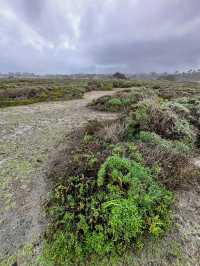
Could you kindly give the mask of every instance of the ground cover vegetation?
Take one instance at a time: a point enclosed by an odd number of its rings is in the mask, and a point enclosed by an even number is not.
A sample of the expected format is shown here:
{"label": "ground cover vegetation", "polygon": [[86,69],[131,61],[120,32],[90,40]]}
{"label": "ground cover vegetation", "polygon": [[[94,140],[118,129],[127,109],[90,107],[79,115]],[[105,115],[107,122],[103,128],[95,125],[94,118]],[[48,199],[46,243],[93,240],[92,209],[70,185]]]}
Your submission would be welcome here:
{"label": "ground cover vegetation", "polygon": [[[58,156],[48,176],[53,184],[53,189],[46,207],[50,223],[40,263],[44,265],[119,265],[120,257],[129,252],[136,252],[144,247],[148,239],[158,240],[170,229],[172,221],[172,208],[174,200],[174,192],[192,181],[197,175],[197,170],[191,162],[191,158],[199,151],[199,133],[200,123],[199,119],[200,89],[198,85],[188,87],[184,84],[175,84],[163,81],[162,82],[120,81],[115,80],[111,86],[118,88],[125,87],[129,89],[93,101],[89,106],[99,110],[121,112],[118,120],[104,123],[90,122],[87,127],[73,134],[72,147],[68,146]],[[99,87],[101,83],[92,81],[88,86],[93,87]],[[101,264],[101,258],[104,258],[104,264]]]}
{"label": "ground cover vegetation", "polygon": [[50,101],[67,100],[83,98],[82,97],[84,93],[93,90],[111,90],[114,88],[126,88],[136,86],[141,86],[146,83],[142,81],[111,79],[104,80],[72,79],[57,78],[53,79],[46,79],[42,78],[38,79],[13,79],[0,79],[0,107],[14,106],[19,105],[25,105],[39,102]]}
{"label": "ground cover vegetation", "polygon": [[81,98],[85,91],[86,84],[84,81],[62,80],[57,79],[53,80],[49,79],[26,79],[24,80],[13,79],[9,80],[0,80],[0,107],[1,107],[32,104],[33,103],[47,101],[67,100]]}
{"label": "ground cover vegetation", "polygon": [[55,79],[44,79],[0,79],[0,107],[14,106],[21,105],[26,105],[39,102],[52,101],[79,99],[83,97],[84,93],[93,90],[113,90],[113,81],[105,80],[96,80],[91,81],[85,80]]}
{"label": "ground cover vegetation", "polygon": [[[157,170],[144,166],[144,160],[138,148],[133,142],[119,141],[122,136],[116,131],[121,126],[116,122],[111,125],[108,124],[106,128],[102,125],[93,131],[90,127],[83,130],[81,140],[77,149],[72,153],[68,162],[67,167],[60,167],[56,162],[56,168],[51,173],[51,177],[55,184],[55,188],[46,208],[51,221],[51,224],[48,230],[46,243],[44,248],[43,263],[51,265],[86,265],[86,262],[95,266],[100,257],[109,256],[115,259],[130,249],[136,250],[142,248],[145,237],[149,237],[156,238],[163,235],[170,225],[171,219],[171,205],[173,201],[173,194],[156,181]],[[113,142],[111,139],[113,133],[117,139]],[[60,173],[58,169],[63,169]],[[105,136],[105,131],[108,132]]]}

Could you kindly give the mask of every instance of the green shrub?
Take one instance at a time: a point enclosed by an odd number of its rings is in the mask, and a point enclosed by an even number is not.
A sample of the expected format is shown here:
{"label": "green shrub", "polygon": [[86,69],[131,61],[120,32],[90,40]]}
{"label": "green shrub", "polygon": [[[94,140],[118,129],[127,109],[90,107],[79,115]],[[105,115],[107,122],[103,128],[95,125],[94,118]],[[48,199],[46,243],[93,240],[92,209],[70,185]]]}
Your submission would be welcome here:
{"label": "green shrub", "polygon": [[157,90],[158,90],[162,87],[158,84],[155,85],[154,86],[153,84],[152,89]]}
{"label": "green shrub", "polygon": [[116,80],[114,81],[113,82],[113,88],[121,88],[122,86],[122,81]]}
{"label": "green shrub", "polygon": [[168,102],[166,102],[165,106],[169,108],[177,114],[178,114],[181,119],[185,119],[185,118],[187,119],[190,115],[190,111],[187,107],[180,103],[175,101],[174,102],[170,101]]}
{"label": "green shrub", "polygon": [[113,84],[110,82],[108,82],[104,84],[102,88],[103,90],[107,91],[111,91],[113,88]]}
{"label": "green shrub", "polygon": [[141,241],[144,236],[149,235],[153,237],[158,237],[166,231],[170,224],[170,207],[173,199],[172,194],[155,182],[148,169],[132,160],[113,155],[106,160],[100,167],[97,177],[89,178],[85,176],[75,177],[68,177],[64,185],[58,185],[54,192],[49,212],[53,223],[49,229],[50,233],[45,245],[42,261],[44,265],[85,265],[86,260],[90,261],[92,257],[99,256],[99,259],[104,256],[117,256],[117,254],[121,254],[128,249],[137,245]]}
{"label": "green shrub", "polygon": [[98,110],[113,111],[127,111],[133,108],[133,106],[139,102],[140,101],[147,98],[149,99],[154,98],[156,97],[155,93],[150,89],[144,88],[136,88],[118,92],[111,96],[104,96],[96,100],[95,100],[89,105]]}
{"label": "green shrub", "polygon": [[196,135],[193,127],[189,123],[186,119],[180,119],[177,115],[168,108],[162,106],[158,101],[148,100],[143,101],[139,102],[137,106],[135,107],[135,111],[131,114],[128,120],[129,127],[127,132],[129,136],[133,135],[139,131],[147,131],[154,132],[159,135],[166,139],[179,140],[183,140],[187,143],[194,143]]}
{"label": "green shrub", "polygon": [[116,155],[121,157],[128,158],[137,162],[138,163],[144,164],[144,161],[142,156],[139,150],[137,145],[132,142],[122,142],[124,143],[120,143],[116,144],[112,150],[112,155]]}
{"label": "green shrub", "polygon": [[182,141],[167,140],[162,138],[158,135],[153,132],[145,132],[141,131],[136,137],[137,144],[139,151],[142,155],[144,164],[152,169],[154,168],[158,174],[159,181],[168,187],[173,188],[179,188],[184,186],[194,178],[196,177],[197,173],[195,168],[191,161],[193,150],[191,146],[186,144]]}
{"label": "green shrub", "polygon": [[143,81],[133,80],[114,80],[113,83],[113,87],[116,88],[127,88],[136,87],[140,87],[144,86],[144,82]]}
{"label": "green shrub", "polygon": [[140,131],[139,136],[138,136],[141,141],[145,143],[157,145],[162,149],[166,150],[167,151],[178,153],[183,153],[185,156],[190,154],[191,150],[191,147],[181,141],[172,141],[164,139],[163,139],[158,135],[153,132]]}
{"label": "green shrub", "polygon": [[122,104],[121,100],[117,98],[113,98],[109,100],[107,105],[110,106],[108,105],[115,106],[121,106]]}
{"label": "green shrub", "polygon": [[93,80],[88,82],[87,91],[98,90],[102,90],[109,91],[113,89],[113,83],[112,81],[98,80]]}
{"label": "green shrub", "polygon": [[126,106],[130,106],[131,102],[131,98],[121,98],[121,101],[122,105],[128,107]]}
{"label": "green shrub", "polygon": [[184,117],[186,119],[196,127],[199,128],[200,124],[199,122],[200,110],[200,97],[198,96],[194,97],[185,97],[178,99],[175,100],[177,101],[173,101],[169,102],[169,104],[170,108],[176,112],[180,117]]}

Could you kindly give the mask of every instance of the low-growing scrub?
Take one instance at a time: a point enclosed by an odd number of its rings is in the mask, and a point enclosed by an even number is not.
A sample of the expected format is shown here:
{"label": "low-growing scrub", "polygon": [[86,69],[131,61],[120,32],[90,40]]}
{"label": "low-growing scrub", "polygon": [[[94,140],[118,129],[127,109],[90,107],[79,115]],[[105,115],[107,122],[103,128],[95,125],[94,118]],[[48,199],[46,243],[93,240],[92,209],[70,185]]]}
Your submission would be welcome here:
{"label": "low-growing scrub", "polygon": [[113,83],[112,81],[102,80],[91,80],[93,81],[89,81],[87,87],[87,91],[101,90],[104,91],[104,90],[107,91],[111,91],[113,88]]}
{"label": "low-growing scrub", "polygon": [[113,82],[113,87],[116,88],[126,88],[137,87],[141,87],[145,85],[145,82],[144,81],[132,80],[116,80],[114,81]]}
{"label": "low-growing scrub", "polygon": [[200,87],[198,83],[186,82],[179,82],[161,81],[153,81],[147,83],[149,87],[150,87],[155,91],[158,96],[166,100],[173,100],[177,99],[181,97],[185,97],[189,98],[195,96],[193,95],[199,96],[200,94]]}
{"label": "low-growing scrub", "polygon": [[129,248],[139,248],[143,243],[144,236],[160,237],[170,225],[170,208],[172,201],[172,194],[160,186],[155,182],[148,169],[133,161],[117,156],[110,156],[101,166],[96,177],[88,177],[84,176],[74,177],[68,177],[64,185],[60,185],[56,187],[53,197],[53,204],[49,211],[51,215],[55,220],[55,224],[51,229],[51,236],[46,243],[44,253],[45,259],[50,261],[54,265],[72,265],[85,264],[85,259],[90,260],[91,255],[104,256],[108,255],[116,256],[121,254]]}
{"label": "low-growing scrub", "polygon": [[114,112],[127,111],[133,108],[133,106],[139,102],[140,101],[146,99],[152,99],[156,98],[156,94],[151,90],[147,88],[143,87],[144,88],[134,88],[125,90],[118,92],[111,96],[104,96],[98,99],[93,101],[89,106],[95,109],[103,111],[112,111]]}
{"label": "low-growing scrub", "polygon": [[[134,251],[143,246],[145,237],[150,236],[156,238],[163,235],[169,227],[171,218],[171,206],[173,199],[172,194],[156,182],[152,171],[141,163],[142,159],[136,146],[130,144],[122,143],[119,145],[109,145],[107,154],[111,154],[99,165],[98,158],[93,156],[96,152],[92,154],[91,149],[88,151],[90,159],[86,164],[87,168],[80,175],[72,176],[65,175],[60,183],[56,185],[50,201],[48,205],[48,212],[51,219],[51,223],[41,262],[45,265],[85,265],[86,261],[91,264],[96,257],[100,258],[105,256],[112,257],[116,257],[121,255],[126,251],[130,249]],[[95,140],[102,148],[108,147],[105,142],[101,142],[97,134],[89,134],[86,132],[83,137],[82,147],[90,147],[94,142],[94,137],[97,136]],[[72,161],[80,169],[79,161],[81,157],[77,160]],[[79,156],[84,156],[79,151]]]}
{"label": "low-growing scrub", "polygon": [[167,108],[161,104],[157,101],[145,100],[140,102],[135,106],[135,110],[130,114],[127,120],[129,124],[128,131],[129,135],[133,134],[133,135],[140,131],[149,131],[154,132],[166,139],[178,140],[182,139],[187,143],[191,144],[195,142],[195,136],[196,136],[194,128],[190,125],[186,119],[182,119],[178,117],[178,115],[169,108]]}
{"label": "low-growing scrub", "polygon": [[[176,113],[177,112],[180,113],[180,108],[182,111],[182,112],[188,121],[189,121],[195,126],[198,128],[200,128],[200,123],[199,119],[200,113],[200,97],[198,96],[195,97],[185,98],[180,98],[175,101],[169,103],[171,106],[171,108],[174,108]],[[176,107],[178,106],[179,108]]]}
{"label": "low-growing scrub", "polygon": [[157,177],[160,182],[168,187],[173,189],[182,187],[187,186],[188,182],[195,178],[197,174],[197,171],[191,161],[192,147],[188,145],[181,141],[176,141],[163,139],[158,135],[154,133],[150,132],[141,131],[136,137],[135,141],[136,141],[138,148],[142,155],[144,159],[145,165],[151,168],[155,168],[158,173]]}
{"label": "low-growing scrub", "polygon": [[0,81],[0,107],[14,106],[21,105],[26,105],[46,101],[54,101],[65,100],[78,99],[82,97],[87,90],[86,84],[82,81],[56,80],[30,80],[24,80],[3,81],[5,80]]}

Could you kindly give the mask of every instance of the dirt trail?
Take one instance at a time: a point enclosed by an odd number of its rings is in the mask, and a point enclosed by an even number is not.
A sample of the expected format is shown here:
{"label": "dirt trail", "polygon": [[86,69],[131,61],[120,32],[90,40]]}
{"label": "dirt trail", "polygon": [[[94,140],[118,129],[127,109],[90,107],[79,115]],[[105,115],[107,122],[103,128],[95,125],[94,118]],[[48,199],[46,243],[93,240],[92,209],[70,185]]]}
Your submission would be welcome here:
{"label": "dirt trail", "polygon": [[94,92],[86,93],[83,99],[64,102],[57,102],[39,103],[34,105],[5,108],[0,110],[0,260],[5,257],[13,254],[23,245],[30,242],[39,235],[44,228],[45,224],[41,209],[41,204],[47,195],[45,179],[45,173],[48,165],[49,155],[53,152],[56,145],[61,141],[65,134],[76,128],[83,126],[88,120],[95,119],[102,120],[116,118],[116,114],[106,113],[94,111],[87,108],[87,104],[93,99],[106,95],[114,93],[112,90],[111,92]]}

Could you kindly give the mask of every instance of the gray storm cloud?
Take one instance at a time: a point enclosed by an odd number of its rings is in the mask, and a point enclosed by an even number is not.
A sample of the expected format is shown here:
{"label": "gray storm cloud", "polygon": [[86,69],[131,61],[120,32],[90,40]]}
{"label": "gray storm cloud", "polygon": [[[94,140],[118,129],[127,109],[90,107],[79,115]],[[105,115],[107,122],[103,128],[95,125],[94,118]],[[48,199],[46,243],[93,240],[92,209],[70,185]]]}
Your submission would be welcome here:
{"label": "gray storm cloud", "polygon": [[22,71],[42,73],[106,72],[110,72],[118,70],[129,72],[170,71],[200,66],[200,37],[199,33],[200,25],[200,0],[145,0],[141,1],[137,0],[64,0],[0,0],[0,72],[17,71]]}

